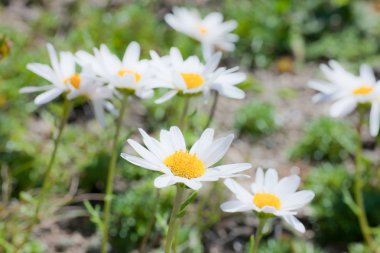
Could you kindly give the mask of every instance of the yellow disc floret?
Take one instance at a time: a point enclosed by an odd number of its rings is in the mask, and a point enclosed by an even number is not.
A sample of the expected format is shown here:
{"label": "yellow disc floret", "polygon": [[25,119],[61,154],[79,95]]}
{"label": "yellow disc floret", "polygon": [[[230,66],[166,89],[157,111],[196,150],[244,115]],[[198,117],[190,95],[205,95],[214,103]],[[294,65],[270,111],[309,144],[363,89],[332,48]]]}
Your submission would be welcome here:
{"label": "yellow disc floret", "polygon": [[269,206],[273,207],[277,209],[280,209],[281,205],[281,202],[279,198],[273,194],[267,193],[256,193],[253,198],[253,202],[257,207],[261,208],[265,206]]}
{"label": "yellow disc floret", "polygon": [[356,95],[366,95],[372,92],[373,91],[373,87],[368,85],[362,85],[357,88],[353,90],[353,94]]}
{"label": "yellow disc floret", "polygon": [[202,35],[206,35],[208,33],[208,29],[204,26],[203,25],[199,25],[198,29],[201,34]]}
{"label": "yellow disc floret", "polygon": [[205,79],[200,75],[196,73],[181,73],[181,75],[185,82],[188,89],[194,89],[199,87],[205,83]]}
{"label": "yellow disc floret", "polygon": [[79,74],[77,73],[73,74],[73,75],[69,77],[64,79],[64,83],[67,84],[69,81],[70,83],[75,89],[79,89],[80,88],[81,78]]}
{"label": "yellow disc floret", "polygon": [[132,70],[122,69],[118,71],[117,74],[118,75],[122,77],[123,76],[127,74],[133,75],[135,78],[136,82],[140,81],[141,77],[141,75],[137,72]]}
{"label": "yellow disc floret", "polygon": [[176,152],[164,159],[164,163],[171,171],[175,176],[177,176],[189,179],[201,177],[205,172],[205,166],[203,162],[194,155],[190,154],[186,151],[176,151]]}

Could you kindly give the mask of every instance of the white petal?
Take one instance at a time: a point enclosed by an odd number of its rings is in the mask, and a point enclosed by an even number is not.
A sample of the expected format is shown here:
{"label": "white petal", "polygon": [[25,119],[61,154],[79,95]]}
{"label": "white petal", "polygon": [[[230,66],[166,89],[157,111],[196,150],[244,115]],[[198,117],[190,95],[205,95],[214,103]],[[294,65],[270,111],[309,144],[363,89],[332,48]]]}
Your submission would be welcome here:
{"label": "white petal", "polygon": [[175,182],[172,176],[166,175],[165,174],[158,177],[154,180],[154,186],[157,188],[164,188],[174,184]]}
{"label": "white petal", "polygon": [[356,107],[357,103],[355,99],[351,97],[347,97],[336,102],[331,106],[330,111],[330,115],[333,117],[343,117],[351,113]]}
{"label": "white petal", "polygon": [[194,190],[199,190],[201,188],[202,184],[201,182],[193,180],[185,180],[183,183],[190,188]]}
{"label": "white petal", "polygon": [[183,135],[181,131],[178,127],[174,126],[170,128],[171,140],[173,146],[175,150],[179,150],[186,151],[186,146],[185,141]]}
{"label": "white petal", "polygon": [[378,135],[380,123],[380,104],[377,102],[373,102],[372,105],[370,113],[370,135],[374,137]]}
{"label": "white petal", "polygon": [[296,175],[292,175],[281,179],[277,185],[274,190],[274,194],[280,198],[284,197],[295,192],[297,189],[300,183],[300,177]]}
{"label": "white petal", "polygon": [[233,200],[233,201],[224,202],[220,207],[224,212],[243,212],[247,211],[252,210],[252,207],[242,202],[237,200]]}
{"label": "white petal", "polygon": [[256,182],[252,184],[251,187],[252,192],[255,193],[263,192],[264,190],[264,173],[262,168],[258,168],[256,172],[255,181]]}
{"label": "white petal", "polygon": [[177,94],[179,92],[176,90],[172,90],[168,92],[160,98],[156,100],[155,101],[156,104],[160,104],[169,100]]}
{"label": "white petal", "polygon": [[299,232],[302,233],[303,233],[305,232],[305,228],[303,224],[294,216],[292,215],[288,215],[290,216],[283,216],[283,219],[290,225]]}
{"label": "white petal", "polygon": [[231,134],[226,137],[215,140],[209,148],[202,154],[198,154],[204,162],[207,168],[211,166],[220,160],[225,155],[229,148],[234,138],[234,134]]}
{"label": "white petal", "polygon": [[52,86],[50,85],[46,86],[32,86],[21,88],[19,92],[22,93],[32,93],[42,91],[44,91],[52,88]]}
{"label": "white petal", "polygon": [[144,143],[149,150],[156,155],[157,158],[162,160],[163,159],[170,155],[169,153],[165,152],[166,151],[161,145],[158,141],[148,135],[143,129],[139,128],[139,131],[143,138]]}
{"label": "white petal", "polygon": [[366,64],[362,64],[360,67],[360,77],[366,80],[369,84],[376,83],[376,79],[372,68],[368,65]]}
{"label": "white petal", "polygon": [[98,100],[92,100],[92,102],[94,109],[95,116],[101,127],[104,127],[105,125],[104,106],[103,108],[104,100],[100,99]]}
{"label": "white petal", "polygon": [[273,193],[276,186],[277,186],[278,180],[278,174],[276,170],[274,169],[268,169],[265,174],[264,185],[264,191],[269,193]]}
{"label": "white petal", "polygon": [[36,105],[42,105],[51,101],[56,98],[63,93],[63,90],[62,90],[58,88],[53,88],[37,96],[34,101]]}
{"label": "white petal", "polygon": [[281,209],[284,210],[294,210],[302,207],[309,203],[314,197],[315,196],[314,192],[306,190],[303,190],[287,196],[282,200],[282,204]]}
{"label": "white petal", "polygon": [[162,163],[155,155],[140,144],[135,141],[131,139],[128,139],[128,142],[134,149],[143,159],[148,161],[154,164],[157,164],[158,168]]}
{"label": "white petal", "polygon": [[134,156],[129,155],[125,153],[122,153],[121,156],[124,159],[137,166],[151,170],[156,171],[161,171],[160,167],[155,164],[152,163],[141,158]]}
{"label": "white petal", "polygon": [[53,70],[52,70],[50,66],[44,64],[32,63],[27,65],[27,69],[42,77],[52,83],[56,82],[55,78],[55,74]]}
{"label": "white petal", "polygon": [[210,170],[210,176],[227,177],[233,175],[233,174],[241,172],[251,168],[252,166],[251,164],[247,163],[239,163],[235,164],[231,164],[218,166],[208,170],[206,173],[207,175]]}
{"label": "white petal", "polygon": [[212,143],[214,134],[214,130],[210,128],[209,128],[204,131],[199,139],[195,142],[190,150],[189,154],[200,154],[204,152]]}
{"label": "white petal", "polygon": [[238,200],[246,204],[252,205],[252,198],[253,196],[236,182],[232,179],[226,179],[224,182],[225,185],[234,193]]}
{"label": "white petal", "polygon": [[138,43],[136,42],[131,42],[128,46],[124,55],[123,60],[123,64],[124,66],[131,62],[131,63],[135,63],[139,61],[140,55],[140,47]]}

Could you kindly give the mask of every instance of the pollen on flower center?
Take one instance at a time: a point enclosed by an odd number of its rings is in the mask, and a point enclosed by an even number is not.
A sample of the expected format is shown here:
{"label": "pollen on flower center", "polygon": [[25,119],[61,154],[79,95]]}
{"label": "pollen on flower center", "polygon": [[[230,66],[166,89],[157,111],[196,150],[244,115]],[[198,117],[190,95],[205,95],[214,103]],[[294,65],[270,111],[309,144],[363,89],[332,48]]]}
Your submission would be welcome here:
{"label": "pollen on flower center", "polygon": [[205,172],[205,166],[203,162],[194,155],[190,154],[186,151],[176,151],[176,152],[164,159],[164,164],[169,167],[172,173],[177,176],[189,179],[201,177]]}
{"label": "pollen on flower center", "polygon": [[188,89],[192,89],[197,88],[204,84],[205,83],[205,79],[200,75],[196,73],[181,73],[181,75],[185,82]]}
{"label": "pollen on flower center", "polygon": [[138,72],[132,70],[122,69],[118,71],[117,74],[118,75],[122,77],[123,76],[127,74],[134,75],[135,79],[138,83],[139,80],[140,82],[141,76]]}
{"label": "pollen on flower center", "polygon": [[77,73],[73,74],[73,75],[69,77],[64,79],[64,83],[67,84],[69,81],[70,83],[75,89],[79,89],[80,88],[81,78],[79,74]]}
{"label": "pollen on flower center", "polygon": [[208,33],[208,29],[204,26],[203,25],[199,25],[198,30],[199,28],[199,32],[202,34],[200,35],[206,35]]}
{"label": "pollen on flower center", "polygon": [[373,91],[373,87],[368,85],[362,85],[357,88],[353,90],[353,94],[358,95],[366,95],[372,92]]}
{"label": "pollen on flower center", "polygon": [[273,207],[277,209],[280,209],[281,205],[281,202],[279,198],[273,194],[267,193],[256,193],[253,198],[253,202],[257,207],[261,208],[265,206],[269,206]]}

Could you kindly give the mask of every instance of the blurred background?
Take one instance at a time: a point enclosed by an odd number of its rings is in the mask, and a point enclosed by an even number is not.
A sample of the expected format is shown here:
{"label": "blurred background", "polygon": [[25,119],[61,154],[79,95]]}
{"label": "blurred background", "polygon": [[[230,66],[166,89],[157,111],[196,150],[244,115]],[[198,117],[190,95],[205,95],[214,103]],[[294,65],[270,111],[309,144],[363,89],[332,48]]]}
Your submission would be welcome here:
{"label": "blurred background", "polygon": [[[198,42],[170,28],[162,19],[175,5],[196,8],[204,15],[213,11],[222,12],[226,20],[235,19],[239,24],[235,32],[240,38],[234,52],[223,54],[223,65],[231,67],[238,65],[249,77],[241,86],[247,93],[246,99],[239,101],[219,98],[213,125],[219,137],[228,132],[235,132],[237,136],[224,162],[251,162],[253,167],[278,168],[280,175],[299,174],[304,178],[302,187],[316,191],[316,199],[299,214],[307,229],[305,235],[295,235],[278,220],[274,221],[273,229],[262,243],[262,253],[366,252],[356,218],[347,204],[347,193],[352,189],[353,154],[357,137],[353,127],[356,120],[355,115],[343,120],[327,118],[328,104],[313,104],[311,100],[314,93],[306,84],[311,78],[322,78],[317,65],[331,59],[338,60],[351,71],[358,71],[359,64],[368,63],[380,74],[380,1],[318,0],[261,0],[181,1],[177,0],[147,1],[95,0],[81,1],[59,0],[0,0],[0,164],[1,178],[0,227],[0,252],[10,252],[23,235],[24,229],[31,215],[34,198],[39,189],[52,147],[53,132],[62,109],[61,99],[40,108],[33,104],[33,96],[19,94],[19,89],[25,86],[45,84],[43,80],[26,69],[26,64],[31,62],[50,63],[45,46],[48,41],[60,51],[90,50],[104,43],[121,57],[129,42],[136,41],[141,44],[143,57],[148,58],[151,49],[165,55],[173,45],[178,47],[185,56],[202,54]],[[106,128],[101,128],[96,122],[89,104],[81,104],[74,107],[64,133],[53,175],[55,183],[44,208],[44,218],[26,245],[25,252],[99,252],[99,234],[82,203],[85,199],[101,209],[115,117],[108,114]],[[110,235],[113,252],[136,252],[144,246],[143,252],[158,252],[163,239],[173,196],[171,189],[161,191],[158,212],[154,211],[156,199],[152,181],[156,174],[133,166],[119,158],[117,169]],[[180,252],[246,252],[246,245],[257,223],[252,214],[225,214],[220,211],[219,204],[231,197],[220,182],[202,189],[195,203],[187,214],[186,224],[181,227],[179,236]],[[138,140],[137,127],[142,127],[155,137],[159,130],[176,124],[181,97],[158,106],[152,100],[130,99],[122,137],[125,141],[129,135]],[[379,138],[373,139],[365,132],[363,143],[366,157],[366,183],[364,196],[370,224],[374,226],[380,224],[380,173]],[[190,143],[197,138],[205,126],[212,101],[205,105],[194,100],[186,136]],[[152,232],[148,238],[143,237],[150,228]],[[155,215],[155,223],[150,227],[151,217]],[[241,180],[248,185],[251,180]],[[380,242],[380,226],[377,237]]]}

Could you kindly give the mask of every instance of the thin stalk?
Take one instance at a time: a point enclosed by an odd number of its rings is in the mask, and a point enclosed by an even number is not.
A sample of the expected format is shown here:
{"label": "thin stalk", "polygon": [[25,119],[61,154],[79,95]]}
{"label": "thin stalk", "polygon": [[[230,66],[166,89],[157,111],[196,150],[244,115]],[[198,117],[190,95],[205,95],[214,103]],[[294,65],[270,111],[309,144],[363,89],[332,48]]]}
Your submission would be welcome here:
{"label": "thin stalk", "polygon": [[[170,253],[170,251],[174,236],[176,232],[177,224],[177,215],[180,207],[184,192],[185,188],[182,186],[177,184],[176,187],[177,189],[175,198],[173,203],[173,207],[169,222],[169,226],[166,241],[165,249],[165,253]],[[175,246],[173,244],[174,248],[175,250]]]}
{"label": "thin stalk", "polygon": [[187,126],[187,116],[189,108],[190,98],[188,95],[187,97],[185,97],[183,109],[181,114],[179,123],[179,127],[184,133],[184,130]]}
{"label": "thin stalk", "polygon": [[218,92],[214,92],[214,97],[212,106],[210,110],[207,122],[205,126],[205,129],[209,127],[214,117],[218,101],[219,97],[219,93]]}
{"label": "thin stalk", "polygon": [[118,141],[123,120],[126,109],[126,105],[128,100],[128,95],[124,94],[122,99],[120,111],[117,121],[116,129],[113,140],[112,145],[112,152],[111,159],[109,165],[107,177],[106,188],[105,199],[104,216],[102,236],[101,251],[103,253],[107,253],[108,237],[108,231],[110,219],[110,212],[112,199],[113,185],[113,180],[115,175],[117,158],[119,154],[118,145]]}
{"label": "thin stalk", "polygon": [[[47,168],[45,172],[44,179],[41,191],[37,200],[36,208],[30,225],[26,228],[27,234],[31,234],[34,225],[38,222],[39,218],[39,213],[46,195],[52,182],[51,178],[51,174],[62,135],[67,121],[67,119],[70,113],[71,105],[70,100],[66,99],[65,98],[63,106],[63,111],[60,123],[59,122],[58,132],[56,137],[54,141],[54,147]],[[29,238],[25,238],[16,248],[15,252],[18,252],[23,246]]]}
{"label": "thin stalk", "polygon": [[258,251],[259,245],[263,235],[263,229],[267,220],[267,218],[259,218],[259,224],[257,229],[256,232],[254,239],[254,245],[251,249],[250,253],[257,253]]}
{"label": "thin stalk", "polygon": [[366,214],[364,201],[363,196],[363,185],[362,176],[363,172],[362,155],[361,131],[364,120],[364,112],[359,109],[359,120],[357,128],[358,140],[355,157],[355,173],[354,190],[354,194],[355,200],[358,210],[356,213],[359,223],[362,234],[371,251],[375,253],[378,252],[376,245],[372,236],[371,231]]}
{"label": "thin stalk", "polygon": [[66,99],[64,101],[63,114],[59,126],[58,130],[58,134],[54,142],[54,148],[45,174],[42,189],[39,196],[33,220],[34,220],[34,225],[38,220],[39,212],[46,194],[51,182],[50,174],[51,174],[53,167],[60,142],[62,134],[68,118],[70,111],[70,100]]}

